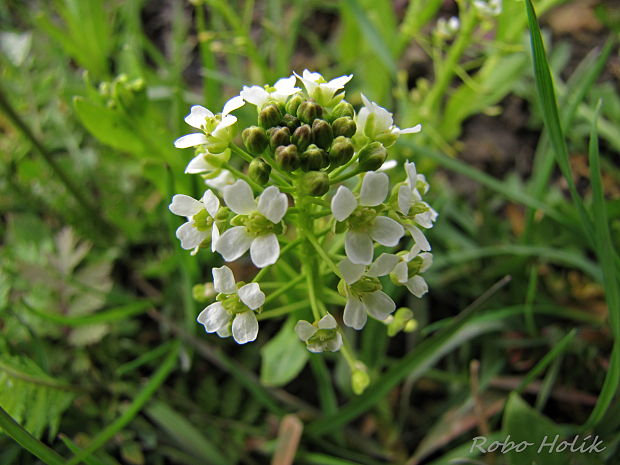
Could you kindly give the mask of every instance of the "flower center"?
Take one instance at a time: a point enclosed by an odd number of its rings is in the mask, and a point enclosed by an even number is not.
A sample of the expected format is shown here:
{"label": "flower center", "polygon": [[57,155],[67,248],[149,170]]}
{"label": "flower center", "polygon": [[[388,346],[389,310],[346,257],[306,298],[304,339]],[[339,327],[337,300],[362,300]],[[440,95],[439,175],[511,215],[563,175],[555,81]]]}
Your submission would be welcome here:
{"label": "flower center", "polygon": [[351,291],[354,295],[359,297],[366,293],[370,293],[378,291],[382,289],[381,281],[377,277],[362,276],[358,281],[349,286]]}
{"label": "flower center", "polygon": [[310,344],[323,343],[332,339],[336,337],[337,329],[318,329],[318,331],[309,338],[307,342]]}
{"label": "flower center", "polygon": [[203,209],[195,215],[192,218],[194,222],[194,226],[197,230],[202,231],[210,231],[212,227],[213,223],[213,218],[209,215],[207,211]]}
{"label": "flower center", "polygon": [[358,206],[353,212],[347,219],[348,229],[353,231],[360,232],[368,232],[372,225],[378,213],[373,209],[368,207],[364,207]]}
{"label": "flower center", "polygon": [[239,298],[238,294],[219,294],[216,300],[220,300],[225,310],[231,315],[242,313],[250,310]]}

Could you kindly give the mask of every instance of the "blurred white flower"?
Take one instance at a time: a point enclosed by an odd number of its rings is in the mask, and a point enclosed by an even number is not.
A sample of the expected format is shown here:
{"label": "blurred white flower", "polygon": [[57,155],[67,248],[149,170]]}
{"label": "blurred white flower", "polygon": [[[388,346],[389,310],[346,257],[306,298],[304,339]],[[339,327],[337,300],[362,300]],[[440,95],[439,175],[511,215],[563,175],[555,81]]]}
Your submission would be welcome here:
{"label": "blurred white flower", "polygon": [[393,115],[384,108],[369,100],[363,94],[361,95],[364,105],[357,114],[355,118],[357,129],[357,133],[364,136],[369,139],[380,142],[386,147],[393,145],[401,134],[409,134],[421,132],[421,123],[409,128],[401,129],[394,125]]}

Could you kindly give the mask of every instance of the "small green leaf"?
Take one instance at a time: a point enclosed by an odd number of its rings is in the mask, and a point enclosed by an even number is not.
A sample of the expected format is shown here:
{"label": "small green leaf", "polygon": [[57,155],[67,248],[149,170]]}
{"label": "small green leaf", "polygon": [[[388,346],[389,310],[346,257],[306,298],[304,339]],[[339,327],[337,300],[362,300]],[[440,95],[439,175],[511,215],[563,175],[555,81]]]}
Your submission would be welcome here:
{"label": "small green leaf", "polygon": [[273,386],[280,386],[285,384],[297,376],[303,368],[308,360],[309,352],[303,345],[299,339],[293,328],[294,320],[289,319],[276,336],[261,349],[262,358],[261,375],[261,382],[266,385]]}

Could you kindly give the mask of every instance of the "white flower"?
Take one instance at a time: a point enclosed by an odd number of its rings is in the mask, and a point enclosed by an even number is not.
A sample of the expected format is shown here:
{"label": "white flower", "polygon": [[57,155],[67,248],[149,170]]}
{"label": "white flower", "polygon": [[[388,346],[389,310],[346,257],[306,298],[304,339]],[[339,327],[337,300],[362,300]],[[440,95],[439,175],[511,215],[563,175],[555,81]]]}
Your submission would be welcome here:
{"label": "white flower", "polygon": [[338,266],[345,282],[344,288],[347,301],[344,310],[343,320],[346,325],[358,330],[363,328],[367,320],[367,313],[379,320],[385,320],[395,309],[395,302],[383,291],[378,277],[386,275],[393,269],[397,260],[392,258],[391,254],[382,254],[369,269],[364,265],[356,264],[347,259],[340,262]]}
{"label": "white flower", "polygon": [[208,109],[198,105],[192,106],[190,110],[190,114],[185,117],[185,122],[194,128],[202,130],[202,133],[194,133],[185,135],[177,139],[174,143],[175,147],[180,148],[185,148],[203,145],[212,153],[220,153],[227,148],[234,134],[232,126],[236,123],[237,118],[229,113],[245,104],[245,102],[241,96],[236,96],[227,101],[223,108],[221,114],[216,115]]}
{"label": "white flower", "polygon": [[243,180],[238,180],[233,184],[223,188],[224,201],[232,211],[243,216],[239,219],[242,225],[232,227],[223,233],[218,241],[216,249],[226,261],[233,261],[240,257],[249,249],[252,261],[259,268],[275,263],[279,257],[280,248],[276,233],[278,229],[278,225],[284,216],[288,207],[288,198],[275,186],[270,186],[266,188],[256,201],[253,196],[250,186]]}
{"label": "white flower", "polygon": [[474,0],[473,4],[476,9],[481,16],[485,17],[489,17],[498,16],[502,11],[502,0]]}
{"label": "white flower", "polygon": [[444,18],[439,18],[436,25],[436,32],[439,37],[446,39],[453,37],[460,28],[460,22],[458,17],[453,16],[447,20]]}
{"label": "white flower", "polygon": [[300,77],[296,72],[295,74],[302,82],[309,97],[315,100],[319,105],[331,107],[339,102],[344,97],[344,93],[335,95],[339,90],[343,89],[346,84],[352,79],[353,75],[346,75],[335,78],[327,82],[320,73],[312,72],[305,69]]}
{"label": "white flower", "polygon": [[345,251],[348,258],[355,264],[366,265],[372,263],[373,253],[373,240],[385,246],[396,246],[404,234],[403,226],[391,218],[378,215],[376,209],[370,208],[380,205],[387,197],[389,186],[389,177],[384,173],[368,172],[363,179],[359,202],[348,188],[341,185],[332,199],[331,206],[334,217],[341,222],[347,220],[347,230],[345,238]]}
{"label": "white flower", "polygon": [[412,251],[396,254],[382,254],[369,269],[369,275],[375,275],[378,273],[390,274],[396,283],[406,286],[409,291],[420,299],[428,290],[428,286],[426,282],[420,274],[425,272],[432,264],[433,258],[432,254],[425,252],[417,254],[415,247]]}
{"label": "white flower", "polygon": [[357,114],[355,119],[357,127],[357,133],[364,136],[369,139],[383,143],[387,147],[393,145],[401,134],[406,134],[417,133],[421,131],[421,125],[419,124],[409,128],[401,129],[393,124],[393,115],[384,108],[369,100],[363,94],[361,95],[364,105]]}
{"label": "white flower", "polygon": [[[265,295],[260,289],[259,283],[249,283],[237,288],[232,271],[226,266],[221,267],[213,269],[214,288],[219,294],[216,302],[206,307],[197,317],[197,321],[202,324],[209,333],[217,332],[220,337],[228,337],[231,333],[237,343],[244,344],[255,340],[258,332],[258,323],[255,313],[264,303]],[[232,320],[232,328],[228,327]]]}
{"label": "white flower", "polygon": [[226,186],[234,184],[236,180],[232,174],[228,170],[222,169],[219,173],[213,177],[205,177],[205,184],[210,187],[216,189],[221,192]]}
{"label": "white flower", "polygon": [[330,351],[334,352],[339,350],[342,345],[342,336],[337,330],[337,322],[331,314],[327,314],[318,321],[312,324],[304,320],[299,320],[295,327],[295,331],[301,340],[306,343],[307,347],[310,352],[317,353],[326,351]]}
{"label": "white flower", "polygon": [[213,157],[212,160],[215,159],[225,162],[229,161],[231,154],[230,149],[227,149],[218,154],[213,154],[206,151],[199,151],[193,159],[188,164],[185,170],[185,174],[207,174],[217,172],[221,169],[217,164],[213,164],[208,161],[207,157]]}
{"label": "white flower", "polygon": [[215,218],[220,206],[219,200],[211,190],[206,190],[201,200],[197,200],[189,196],[182,194],[173,195],[172,202],[169,206],[169,210],[173,213],[180,216],[184,216],[189,220],[176,230],[176,237],[181,240],[181,245],[183,249],[188,250],[194,249],[193,254],[197,252],[200,245],[205,239],[211,237],[212,251],[215,251],[217,243],[219,239],[219,231],[215,222]]}
{"label": "white flower", "polygon": [[263,87],[257,86],[244,86],[242,91],[240,92],[240,96],[247,102],[256,105],[259,110],[261,109],[263,105],[269,101],[273,101],[284,104],[289,96],[300,91],[302,89],[295,87],[296,81],[296,77],[292,74],[289,78],[280,78],[272,87],[268,86]]}
{"label": "white flower", "polygon": [[425,228],[432,228],[434,223],[439,214],[427,203],[422,200],[422,195],[427,193],[429,189],[429,185],[423,175],[417,173],[414,162],[405,162],[405,168],[407,175],[406,183],[399,187],[397,200],[399,211],[405,215],[409,214],[412,206],[421,207],[423,211],[412,216],[414,221]]}

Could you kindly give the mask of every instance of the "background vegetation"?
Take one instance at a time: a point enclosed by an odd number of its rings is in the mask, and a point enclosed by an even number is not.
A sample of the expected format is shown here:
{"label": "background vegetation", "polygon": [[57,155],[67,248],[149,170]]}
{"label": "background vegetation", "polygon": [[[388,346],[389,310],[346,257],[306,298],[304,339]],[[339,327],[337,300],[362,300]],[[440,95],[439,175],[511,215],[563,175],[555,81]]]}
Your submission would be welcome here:
{"label": "background vegetation", "polygon": [[[536,0],[548,54],[543,49],[538,25],[526,2],[506,0],[499,17],[480,17],[470,1],[306,0],[223,1],[5,0],[0,3],[0,215],[0,426],[0,464],[177,464],[444,464],[458,456],[474,463],[523,464],[618,463],[620,434],[620,313],[618,241],[620,229],[620,99],[618,94],[620,10],[614,1]],[[422,122],[423,134],[398,141],[397,157],[414,160],[431,181],[430,202],[441,215],[430,235],[436,262],[428,274],[431,291],[422,301],[393,294],[414,310],[419,329],[389,339],[384,325],[371,321],[356,341],[373,383],[361,397],[350,392],[348,368],[330,355],[297,356],[289,341],[276,338],[276,326],[264,325],[257,342],[243,347],[204,333],[194,319],[204,305],[193,298],[192,285],[208,281],[220,258],[203,253],[193,258],[181,250],[173,233],[180,220],[166,210],[172,193],[199,194],[203,188],[182,172],[191,155],[173,148],[172,141],[187,131],[183,119],[192,103],[218,109],[244,85],[264,84],[308,67],[330,77],[355,73],[347,92],[355,105],[360,91],[394,112],[401,128]],[[471,438],[479,435],[520,440],[554,434],[598,435],[607,447],[602,454],[469,454]],[[458,15],[462,26],[453,38],[436,34],[437,19]],[[243,260],[234,271],[250,277],[255,271]],[[279,304],[294,302],[297,296],[284,294]]]}

